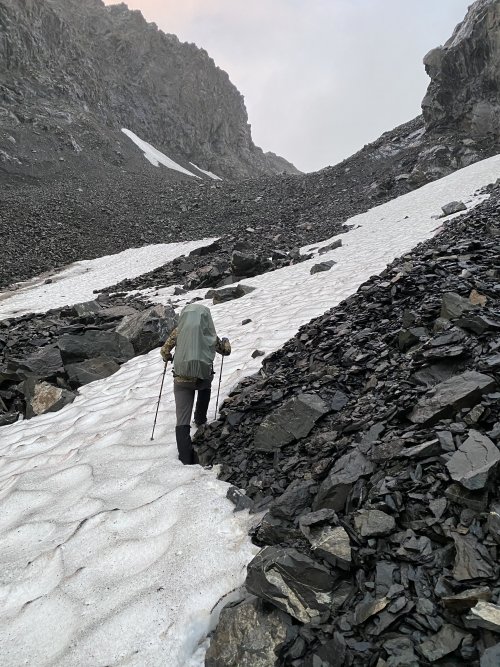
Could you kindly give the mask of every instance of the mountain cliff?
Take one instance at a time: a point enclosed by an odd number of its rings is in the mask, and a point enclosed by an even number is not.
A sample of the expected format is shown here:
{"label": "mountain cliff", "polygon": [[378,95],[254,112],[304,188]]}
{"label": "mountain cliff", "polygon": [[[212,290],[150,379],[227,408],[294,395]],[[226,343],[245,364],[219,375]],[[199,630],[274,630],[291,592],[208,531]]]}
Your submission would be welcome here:
{"label": "mountain cliff", "polygon": [[106,167],[136,171],[150,168],[137,148],[120,131],[124,126],[185,167],[191,162],[224,177],[245,177],[284,172],[299,173],[292,165],[272,153],[267,155],[253,143],[243,98],[224,71],[218,68],[206,52],[193,44],[181,43],[176,36],[163,33],[153,24],[148,24],[140,12],[130,10],[123,4],[106,7],[100,0],[0,0],[0,173],[29,177],[70,175],[81,169],[99,171]]}

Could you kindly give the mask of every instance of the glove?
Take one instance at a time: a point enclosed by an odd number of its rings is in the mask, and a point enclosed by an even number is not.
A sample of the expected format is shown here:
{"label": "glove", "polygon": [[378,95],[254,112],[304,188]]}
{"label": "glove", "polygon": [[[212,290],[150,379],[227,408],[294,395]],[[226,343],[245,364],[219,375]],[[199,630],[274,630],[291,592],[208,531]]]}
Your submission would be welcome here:
{"label": "glove", "polygon": [[173,357],[171,353],[163,350],[162,348],[160,352],[160,353],[164,362],[167,363],[172,361],[173,359]]}
{"label": "glove", "polygon": [[221,343],[222,351],[223,356],[229,356],[231,353],[231,346],[228,338],[226,337],[225,337],[221,339]]}

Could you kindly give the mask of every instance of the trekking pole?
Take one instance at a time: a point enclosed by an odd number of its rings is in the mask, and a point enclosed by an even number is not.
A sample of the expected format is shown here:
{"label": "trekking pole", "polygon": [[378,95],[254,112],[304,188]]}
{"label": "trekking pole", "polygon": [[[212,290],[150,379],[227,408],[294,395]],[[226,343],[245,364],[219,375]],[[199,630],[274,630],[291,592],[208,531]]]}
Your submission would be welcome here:
{"label": "trekking pole", "polygon": [[215,413],[215,417],[213,418],[217,419],[218,404],[219,400],[221,382],[223,366],[224,356],[223,354],[221,362],[221,366],[219,380],[217,396],[216,403]]}
{"label": "trekking pole", "polygon": [[156,425],[157,419],[160,403],[163,387],[166,373],[168,362],[165,362],[164,370],[163,372],[161,384],[159,397],[155,416],[151,440],[152,442],[154,439],[154,433]]}

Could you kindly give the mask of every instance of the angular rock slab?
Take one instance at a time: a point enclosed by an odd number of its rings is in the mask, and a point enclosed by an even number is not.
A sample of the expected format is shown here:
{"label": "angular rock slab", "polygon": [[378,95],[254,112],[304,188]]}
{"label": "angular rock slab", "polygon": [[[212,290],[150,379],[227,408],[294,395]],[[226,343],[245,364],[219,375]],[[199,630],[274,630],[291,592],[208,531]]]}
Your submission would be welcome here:
{"label": "angular rock slab", "polygon": [[122,363],[131,359],[136,355],[133,347],[129,340],[123,336],[115,332],[96,330],[90,330],[81,335],[77,335],[65,334],[58,340],[58,344],[64,364],[68,364],[77,363],[89,359],[105,356],[114,360],[118,363]]}
{"label": "angular rock slab", "polygon": [[299,551],[292,548],[266,547],[249,563],[246,586],[249,591],[260,598],[266,600],[303,623],[317,624],[321,621],[321,617],[329,613],[332,602],[333,588],[335,580],[327,569]]}
{"label": "angular rock slab", "polygon": [[497,644],[485,650],[481,657],[480,662],[480,667],[498,667],[500,664],[500,643]]}
{"label": "angular rock slab", "polygon": [[479,587],[481,588],[469,589],[455,595],[442,598],[442,603],[444,607],[456,612],[468,610],[476,605],[480,601],[489,601],[492,595],[491,590],[487,587]]}
{"label": "angular rock slab", "polygon": [[375,468],[374,464],[365,457],[362,453],[357,450],[353,450],[340,458],[336,463],[326,478],[321,485],[313,505],[313,509],[317,510],[325,508],[340,511],[344,506],[346,497],[352,485],[363,476],[371,474]]}
{"label": "angular rock slab", "polygon": [[438,633],[421,643],[418,648],[419,652],[430,662],[435,662],[458,649],[465,638],[471,636],[451,624],[445,624]]}
{"label": "angular rock slab", "polygon": [[363,537],[373,537],[386,535],[394,531],[396,526],[396,523],[393,517],[379,510],[361,510],[354,516],[354,521],[357,532]]}
{"label": "angular rock slab", "polygon": [[437,385],[425,396],[419,401],[408,417],[413,424],[430,425],[440,420],[451,416],[464,407],[473,407],[480,399],[483,394],[493,389],[496,385],[495,380],[487,375],[473,371],[469,371],[462,374],[454,376]]}
{"label": "angular rock slab", "polygon": [[477,305],[472,304],[470,300],[460,296],[461,295],[451,292],[450,292],[443,295],[440,317],[447,320],[455,319],[465,314],[478,309]]}
{"label": "angular rock slab", "polygon": [[204,297],[207,299],[212,299],[214,305],[243,297],[256,289],[256,288],[239,284],[236,286],[232,286],[216,290],[209,290]]}
{"label": "angular rock slab", "polygon": [[170,333],[175,328],[178,319],[176,313],[171,306],[158,305],[139,313],[125,318],[116,329],[116,332],[125,338],[130,341],[137,355],[145,354],[149,352],[163,344]]}
{"label": "angular rock slab", "polygon": [[262,605],[257,598],[250,598],[236,605],[227,607],[222,610],[218,626],[211,640],[205,659],[205,667],[233,667],[237,665],[241,667],[274,667],[277,660],[277,653],[286,639],[289,627],[285,615],[278,611],[274,610],[266,612],[262,609]]}
{"label": "angular rock slab", "polygon": [[479,628],[500,634],[500,606],[484,601],[479,601],[476,606],[472,608],[466,618],[467,626],[471,628]]}
{"label": "angular rock slab", "polygon": [[[48,412],[55,412],[74,401],[76,394],[45,382],[37,383],[25,381],[26,410],[26,417],[30,418],[44,414]],[[29,382],[29,388],[26,386]]]}
{"label": "angular rock slab", "polygon": [[345,570],[349,569],[352,561],[351,548],[349,536],[345,529],[340,526],[337,527],[325,526],[317,530],[312,529],[309,540],[313,551],[315,555],[325,560],[333,565]]}
{"label": "angular rock slab", "polygon": [[467,489],[473,491],[477,491],[482,489],[488,484],[488,479],[500,460],[500,451],[492,441],[486,436],[475,430],[470,430],[469,436],[452,456],[446,464],[449,474],[454,481],[458,482]]}
{"label": "angular rock slab", "polygon": [[282,406],[264,419],[255,432],[254,441],[255,448],[260,451],[271,452],[278,450],[294,441],[302,438],[308,435],[317,421],[323,416],[331,411],[329,407],[319,396],[313,394],[299,394],[288,401]]}
{"label": "angular rock slab", "polygon": [[456,553],[453,572],[454,580],[461,581],[465,581],[477,579],[487,579],[495,576],[495,568],[487,548],[476,539],[473,535],[469,534],[464,536],[454,533],[453,538],[455,545]]}
{"label": "angular rock slab", "polygon": [[20,369],[25,370],[32,375],[42,379],[50,378],[63,373],[63,362],[59,348],[54,346],[47,346],[33,354],[19,364]]}
{"label": "angular rock slab", "polygon": [[65,369],[68,376],[70,385],[75,388],[110,376],[119,370],[120,366],[114,361],[106,357],[98,357],[93,359],[88,360],[78,363],[66,365]]}

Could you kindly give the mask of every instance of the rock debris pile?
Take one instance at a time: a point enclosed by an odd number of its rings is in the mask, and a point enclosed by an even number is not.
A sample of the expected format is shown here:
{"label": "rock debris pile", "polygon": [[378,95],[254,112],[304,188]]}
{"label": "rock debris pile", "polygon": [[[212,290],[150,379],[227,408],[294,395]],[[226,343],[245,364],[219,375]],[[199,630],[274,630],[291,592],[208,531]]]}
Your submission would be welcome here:
{"label": "rock debris pile", "polygon": [[150,306],[136,299],[110,299],[102,294],[98,300],[50,311],[43,315],[29,314],[11,321],[0,322],[0,426],[15,422],[22,415],[28,418],[60,409],[75,399],[77,389],[83,385],[113,375],[127,361],[138,355],[147,353],[162,344],[177,322],[177,317],[172,306]]}
{"label": "rock debris pile", "polygon": [[500,197],[497,187],[490,200],[459,220],[446,224],[442,232],[364,283],[355,295],[305,326],[279,351],[264,359],[261,372],[243,381],[224,402],[220,420],[207,429],[197,443],[201,463],[222,463],[221,478],[233,483],[229,496],[238,509],[264,513],[252,539],[263,548],[248,566],[245,600],[224,609],[206,658],[207,667],[250,664],[319,667],[348,666],[407,667],[468,664],[489,667],[500,664],[500,487]]}

